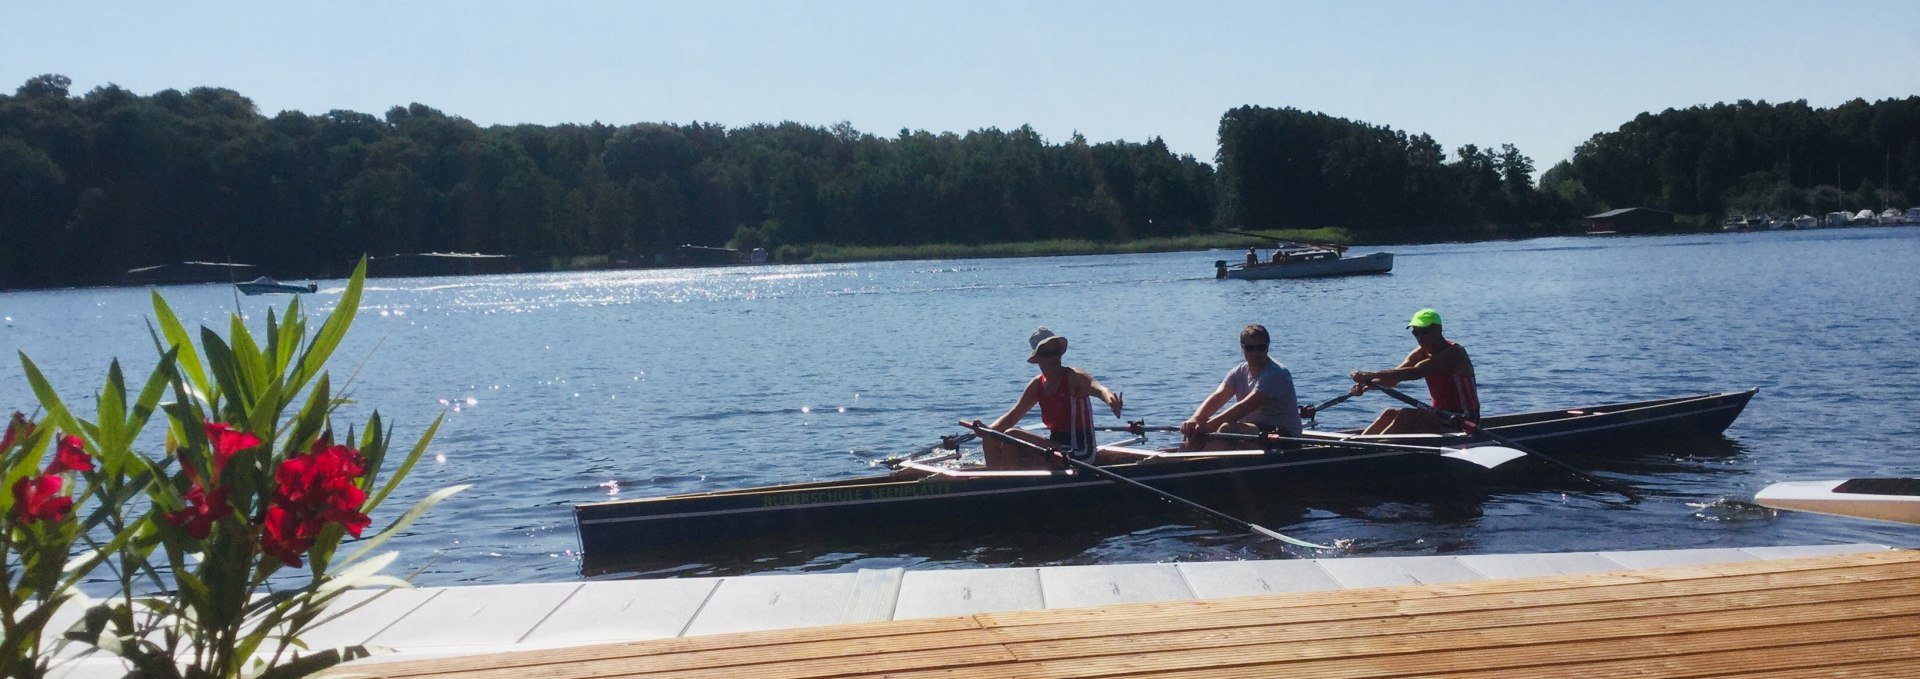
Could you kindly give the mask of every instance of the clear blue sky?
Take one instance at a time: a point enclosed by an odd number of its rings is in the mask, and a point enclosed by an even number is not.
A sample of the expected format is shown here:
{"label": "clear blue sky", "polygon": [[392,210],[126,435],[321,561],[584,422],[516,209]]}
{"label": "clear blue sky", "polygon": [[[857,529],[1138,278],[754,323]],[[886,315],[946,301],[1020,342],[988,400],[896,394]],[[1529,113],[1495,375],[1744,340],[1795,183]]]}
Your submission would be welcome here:
{"label": "clear blue sky", "polygon": [[806,2],[88,2],[0,0],[0,86],[9,90],[37,73],[67,74],[77,93],[111,82],[145,95],[167,88],[227,87],[253,99],[262,113],[346,109],[374,113],[415,101],[484,124],[715,122],[729,126],[790,120],[819,126],[844,121],[886,137],[904,128],[954,132],[1029,124],[1054,143],[1078,131],[1092,141],[1164,139],[1175,151],[1213,160],[1218,116],[1235,105],[1294,107],[1432,135],[1447,148],[1514,143],[1544,171],[1592,134],[1616,128],[1640,112],[1742,99],[1805,100],[1815,106],[1920,94],[1920,2],[1321,2]]}

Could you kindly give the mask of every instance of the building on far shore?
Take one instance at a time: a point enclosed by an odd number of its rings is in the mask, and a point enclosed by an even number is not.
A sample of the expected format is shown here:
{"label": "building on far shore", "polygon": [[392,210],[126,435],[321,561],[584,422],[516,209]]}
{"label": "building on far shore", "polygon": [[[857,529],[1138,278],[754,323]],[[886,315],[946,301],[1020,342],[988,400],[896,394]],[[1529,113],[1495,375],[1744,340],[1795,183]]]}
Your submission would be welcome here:
{"label": "building on far shore", "polygon": [[1587,216],[1587,235],[1600,235],[1620,233],[1652,233],[1672,230],[1673,224],[1673,213],[1649,208],[1632,207],[1612,210],[1594,215]]}
{"label": "building on far shore", "polygon": [[125,284],[147,285],[202,283],[231,283],[249,280],[255,276],[253,264],[189,261],[140,267],[128,270],[122,275]]}
{"label": "building on far shore", "polygon": [[406,253],[369,257],[366,275],[373,277],[443,276],[516,273],[521,270],[519,259],[511,255],[471,253],[429,253]]}

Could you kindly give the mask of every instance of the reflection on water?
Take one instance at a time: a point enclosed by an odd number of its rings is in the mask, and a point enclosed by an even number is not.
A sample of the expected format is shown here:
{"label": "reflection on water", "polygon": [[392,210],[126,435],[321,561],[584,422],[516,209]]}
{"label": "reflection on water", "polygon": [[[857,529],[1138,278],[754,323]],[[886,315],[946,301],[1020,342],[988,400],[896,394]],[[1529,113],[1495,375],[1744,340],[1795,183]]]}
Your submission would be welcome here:
{"label": "reflection on water", "polygon": [[[1912,544],[1903,527],[1805,515],[1736,511],[1731,503],[1776,480],[1920,473],[1920,423],[1887,376],[1920,374],[1920,342],[1913,338],[1920,228],[1887,228],[1598,239],[1569,238],[1388,248],[1400,259],[1392,275],[1295,281],[1213,281],[1214,252],[375,280],[334,368],[336,384],[353,375],[343,416],[362,420],[374,406],[407,438],[443,412],[448,418],[432,454],[375,520],[382,523],[434,488],[473,482],[394,543],[421,584],[558,581],[582,577],[570,506],[583,502],[873,474],[870,461],[930,445],[957,420],[998,416],[1030,376],[1025,336],[1043,324],[1071,338],[1067,360],[1127,394],[1127,417],[1165,425],[1181,421],[1239,357],[1235,332],[1254,321],[1275,332],[1274,356],[1293,370],[1302,402],[1321,402],[1345,389],[1347,372],[1393,365],[1413,346],[1402,327],[1412,309],[1435,306],[1474,356],[1488,412],[1517,412],[1757,387],[1761,390],[1722,442],[1577,461],[1600,477],[1630,485],[1646,499],[1630,506],[1564,477],[1497,478],[1462,498],[1295,493],[1272,498],[1248,519],[1301,538],[1345,546],[1332,554],[1301,554],[1173,510],[1108,516],[1108,507],[1072,508],[1102,518],[1082,525],[1049,516],[995,530],[942,534],[931,528],[862,543],[669,553],[617,573],[667,575],[856,569],[884,564],[914,568],[1334,556],[1674,548],[1852,541]],[[0,344],[28,353],[68,397],[84,401],[116,354],[129,373],[151,369],[145,289],[83,289],[0,293]],[[184,322],[220,326],[236,306],[260,325],[273,298],[236,298],[229,285],[167,287],[164,291]],[[1361,426],[1389,402],[1358,397],[1319,416],[1324,428]],[[0,371],[0,407],[33,409],[17,370]],[[304,300],[323,309],[340,299],[337,280]]]}

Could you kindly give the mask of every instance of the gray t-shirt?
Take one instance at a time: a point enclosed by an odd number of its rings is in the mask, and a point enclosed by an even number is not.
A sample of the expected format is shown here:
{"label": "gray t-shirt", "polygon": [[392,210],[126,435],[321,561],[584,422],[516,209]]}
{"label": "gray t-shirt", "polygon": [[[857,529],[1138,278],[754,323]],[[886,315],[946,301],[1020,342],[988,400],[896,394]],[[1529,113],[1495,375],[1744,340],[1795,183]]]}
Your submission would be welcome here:
{"label": "gray t-shirt", "polygon": [[1250,376],[1248,365],[1243,363],[1235,367],[1223,381],[1222,386],[1232,392],[1237,402],[1247,399],[1254,390],[1266,394],[1267,400],[1253,412],[1243,417],[1239,421],[1253,424],[1267,431],[1276,431],[1288,436],[1300,436],[1302,428],[1296,394],[1290,371],[1278,362],[1269,360],[1267,366],[1256,376]]}

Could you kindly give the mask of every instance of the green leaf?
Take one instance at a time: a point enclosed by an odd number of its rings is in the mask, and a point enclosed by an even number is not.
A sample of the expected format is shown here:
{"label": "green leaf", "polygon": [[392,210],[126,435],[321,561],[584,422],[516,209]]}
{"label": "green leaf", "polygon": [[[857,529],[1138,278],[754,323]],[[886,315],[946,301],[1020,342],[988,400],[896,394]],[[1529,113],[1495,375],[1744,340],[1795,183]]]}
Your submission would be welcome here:
{"label": "green leaf", "polygon": [[56,429],[74,432],[83,430],[68,410],[51,385],[33,362],[22,351],[19,355],[25,376],[33,392],[47,412],[40,422],[41,427],[51,426]]}
{"label": "green leaf", "polygon": [[444,420],[445,414],[443,411],[422,435],[403,461],[400,467],[389,476],[380,490],[366,503],[364,511],[370,513],[382,503],[397,487],[401,480],[405,478],[425,452],[431,440]]}
{"label": "green leaf", "polygon": [[126,419],[125,407],[126,391],[124,378],[118,360],[111,360],[107,380],[97,399],[97,409],[99,433],[96,438],[97,448],[96,453],[107,450],[118,449],[132,442],[122,439]]}
{"label": "green leaf", "polygon": [[471,487],[471,484],[463,484],[441,489],[420,500],[401,517],[374,536],[360,542],[356,550],[343,560],[336,562],[342,565],[352,564],[393,537],[416,521],[435,505],[446,498]]}
{"label": "green leaf", "polygon": [[170,381],[177,376],[176,361],[179,349],[175,347],[169,349],[164,353],[136,400],[126,422],[126,429],[136,434],[142,429],[156,407]]}
{"label": "green leaf", "polygon": [[[203,348],[207,355],[208,365],[216,384],[224,395],[229,411],[243,413],[253,401],[252,394],[247,385],[232,351],[218,334],[210,329],[202,328]],[[219,413],[221,421],[232,421],[238,417],[227,417],[225,413]]]}
{"label": "green leaf", "polygon": [[340,568],[336,568],[319,587],[318,594],[329,594],[341,590],[360,586],[362,581],[375,575],[398,558],[399,552],[386,552],[360,562]]}
{"label": "green leaf", "polygon": [[306,382],[317,374],[340,342],[357,312],[362,293],[367,263],[367,259],[363,255],[351,276],[347,288],[333,311],[323,323],[300,360],[298,368],[288,382],[288,389],[303,389]]}
{"label": "green leaf", "polygon": [[278,376],[269,372],[266,358],[256,344],[239,315],[235,314],[229,317],[229,332],[226,340],[235,360],[236,371],[245,379],[249,393],[258,393],[264,386],[268,380]]}
{"label": "green leaf", "polygon": [[161,326],[161,330],[169,345],[179,349],[179,360],[184,376],[192,385],[201,397],[211,399],[212,395],[209,387],[209,383],[190,336],[157,290],[151,292],[155,316]]}
{"label": "green leaf", "polygon": [[269,668],[258,675],[257,679],[295,679],[315,674],[344,662],[370,657],[372,654],[365,646],[358,646],[330,649],[301,656],[295,659]]}

